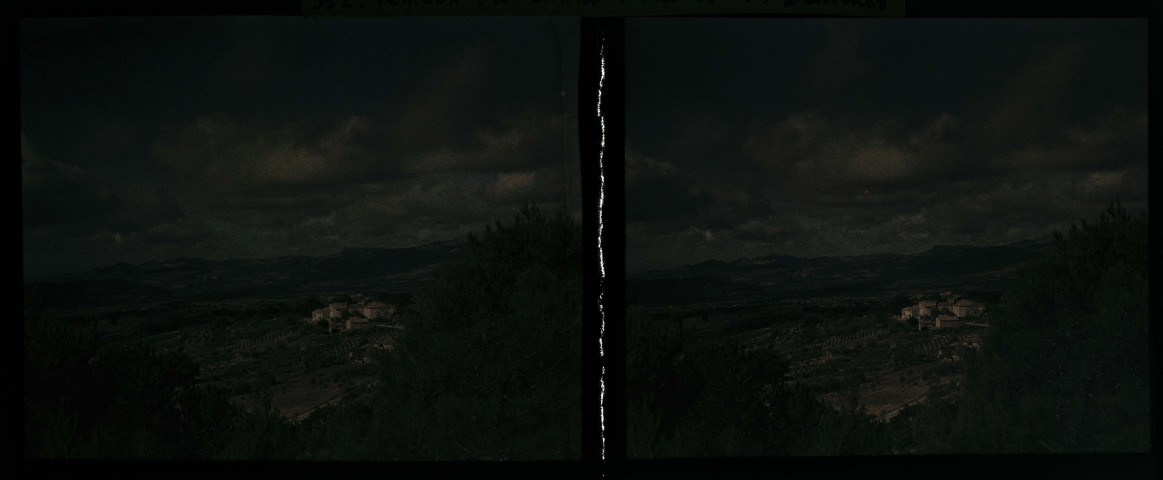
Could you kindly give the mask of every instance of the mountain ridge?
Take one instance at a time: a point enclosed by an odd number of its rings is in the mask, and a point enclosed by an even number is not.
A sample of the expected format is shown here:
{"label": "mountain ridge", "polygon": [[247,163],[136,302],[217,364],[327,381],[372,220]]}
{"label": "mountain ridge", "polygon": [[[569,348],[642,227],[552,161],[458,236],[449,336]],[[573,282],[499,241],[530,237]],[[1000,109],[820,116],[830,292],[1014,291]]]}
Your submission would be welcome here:
{"label": "mountain ridge", "polygon": [[935,244],[920,252],[909,254],[886,252],[855,255],[829,255],[805,257],[776,253],[750,257],[741,257],[731,260],[710,259],[688,264],[665,268],[655,268],[646,270],[628,275],[628,278],[636,278],[654,274],[711,265],[720,266],[728,266],[769,265],[773,263],[782,262],[792,264],[802,264],[808,262],[822,262],[877,258],[895,258],[912,256],[929,253],[945,252],[966,249],[985,249],[1005,247],[1049,246],[1052,242],[1052,236],[1048,235],[1044,237],[1028,239],[1003,244],[978,246],[974,245],[957,245]]}
{"label": "mountain ridge", "polygon": [[993,246],[935,245],[924,251],[911,254],[880,253],[851,256],[832,256],[805,258],[779,254],[737,259],[729,262],[710,260],[663,270],[652,270],[627,277],[627,303],[659,303],[701,301],[714,302],[732,298],[802,298],[832,295],[877,295],[893,292],[941,289],[1001,289],[1012,278],[1020,264],[1047,251],[1052,243],[1050,236]]}
{"label": "mountain ridge", "polygon": [[71,308],[100,307],[116,305],[145,305],[178,301],[225,299],[244,296],[254,298],[281,298],[361,292],[372,293],[412,292],[418,289],[436,266],[457,257],[468,242],[459,238],[410,247],[392,248],[370,247],[345,247],[338,252],[322,256],[290,255],[260,258],[242,258],[215,260],[184,256],[161,260],[153,259],[135,265],[123,262],[75,274],[64,274],[24,282],[25,290],[34,290],[51,300],[51,304]]}

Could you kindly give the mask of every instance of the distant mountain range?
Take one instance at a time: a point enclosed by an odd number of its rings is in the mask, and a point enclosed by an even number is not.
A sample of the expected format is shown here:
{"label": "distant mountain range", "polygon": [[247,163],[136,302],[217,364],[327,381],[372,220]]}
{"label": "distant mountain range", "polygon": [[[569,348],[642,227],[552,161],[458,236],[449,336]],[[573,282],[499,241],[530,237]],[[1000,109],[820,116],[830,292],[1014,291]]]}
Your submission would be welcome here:
{"label": "distant mountain range", "polygon": [[212,260],[184,257],[161,261],[153,260],[135,265],[121,263],[79,274],[58,275],[24,283],[26,291],[35,291],[47,305],[69,308],[121,305],[145,305],[177,301],[249,298],[287,298],[309,295],[391,292],[415,292],[436,266],[457,257],[468,242],[464,237],[453,240],[406,248],[346,248],[336,254],[318,257],[306,256],[289,256],[253,259]]}
{"label": "distant mountain range", "polygon": [[[47,305],[64,308],[156,305],[176,302],[287,298],[355,293],[416,292],[437,265],[456,258],[468,243],[464,238],[407,248],[346,248],[336,254],[324,256],[289,256],[255,259],[211,260],[187,257],[133,264],[121,263],[80,274],[58,275],[25,283],[25,292],[33,292]],[[1046,253],[1052,241],[1049,237],[996,246],[936,246],[917,254],[883,254],[806,258],[783,255],[744,258],[728,262],[713,260],[667,270],[653,270],[628,277],[626,297],[629,304],[676,304],[741,302],[838,296],[877,296],[919,291],[1004,290],[1022,262]]]}
{"label": "distant mountain range", "polygon": [[667,270],[654,270],[630,276],[627,280],[627,302],[631,304],[680,304],[842,296],[876,296],[915,291],[954,290],[1004,290],[1021,263],[1044,254],[1053,242],[1049,237],[996,246],[935,246],[924,252],[913,254],[883,254],[806,258],[778,255],[739,259],[729,262],[713,260]]}

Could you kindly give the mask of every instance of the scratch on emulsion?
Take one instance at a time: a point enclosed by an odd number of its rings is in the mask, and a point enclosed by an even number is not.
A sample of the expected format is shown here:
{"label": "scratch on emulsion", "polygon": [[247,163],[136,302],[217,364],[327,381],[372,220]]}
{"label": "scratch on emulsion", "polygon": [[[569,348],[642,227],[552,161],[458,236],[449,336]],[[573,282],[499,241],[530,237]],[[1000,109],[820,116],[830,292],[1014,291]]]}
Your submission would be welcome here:
{"label": "scratch on emulsion", "polygon": [[600,141],[598,155],[599,189],[598,218],[598,257],[600,270],[599,275],[599,297],[600,329],[598,341],[600,360],[600,384],[599,413],[601,437],[600,459],[605,460],[605,447],[606,443],[604,413],[605,374],[604,350],[603,346],[605,329],[604,288],[605,271],[602,238],[604,214],[604,167],[603,163],[606,143],[605,120],[602,114],[602,91],[605,78],[605,41],[602,37],[599,47],[600,69],[599,73],[597,111],[600,130],[599,137]]}

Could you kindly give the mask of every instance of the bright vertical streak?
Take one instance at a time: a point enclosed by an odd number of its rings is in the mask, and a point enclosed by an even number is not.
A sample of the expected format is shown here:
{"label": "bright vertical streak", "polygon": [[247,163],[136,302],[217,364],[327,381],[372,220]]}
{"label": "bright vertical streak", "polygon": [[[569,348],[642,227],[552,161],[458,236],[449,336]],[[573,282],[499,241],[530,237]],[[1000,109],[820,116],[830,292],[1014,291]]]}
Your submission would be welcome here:
{"label": "bright vertical streak", "polygon": [[605,458],[604,398],[605,389],[604,378],[605,371],[603,342],[605,329],[604,296],[604,279],[605,275],[603,246],[602,242],[604,194],[604,167],[603,163],[606,139],[604,118],[602,114],[602,90],[605,74],[604,36],[599,46],[600,69],[599,74],[597,113],[600,130],[599,137],[600,141],[598,153],[599,193],[598,218],[598,256],[600,269],[599,274],[599,296],[600,332],[598,341],[600,360],[600,390],[599,413],[601,433],[601,460]]}

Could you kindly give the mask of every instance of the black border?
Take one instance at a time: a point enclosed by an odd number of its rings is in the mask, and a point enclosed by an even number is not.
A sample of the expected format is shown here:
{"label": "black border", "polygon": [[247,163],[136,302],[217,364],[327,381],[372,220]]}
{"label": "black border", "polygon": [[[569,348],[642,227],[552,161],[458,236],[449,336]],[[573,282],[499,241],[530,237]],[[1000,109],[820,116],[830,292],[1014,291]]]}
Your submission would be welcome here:
{"label": "black border", "polygon": [[[250,15],[302,16],[301,0],[198,0],[183,2],[172,2],[129,0],[56,0],[47,2],[19,2],[15,14],[20,17],[33,17],[144,16]],[[905,18],[969,18],[992,17],[1021,18],[1144,18],[1153,16],[1155,5],[1148,0],[1107,0],[1102,2],[1013,0],[905,0]],[[600,16],[620,15],[617,7],[612,5],[595,12]],[[719,16],[740,16],[759,17],[788,15],[743,15],[726,12]],[[455,8],[449,8],[449,15],[455,15]],[[784,0],[769,0],[776,3]],[[622,0],[628,2],[642,0]]]}
{"label": "black border", "polygon": [[600,408],[600,390],[598,382],[591,380],[601,377],[601,357],[595,340],[600,336],[601,323],[598,318],[600,314],[600,272],[598,267],[598,207],[601,185],[597,160],[599,153],[598,145],[589,139],[596,138],[601,129],[597,116],[597,88],[599,81],[600,62],[598,58],[600,35],[596,22],[582,20],[580,27],[578,86],[578,117],[582,206],[583,253],[584,257],[583,280],[585,288],[583,295],[583,349],[582,388],[583,400],[582,425],[582,459],[587,462],[599,462],[602,446]]}

